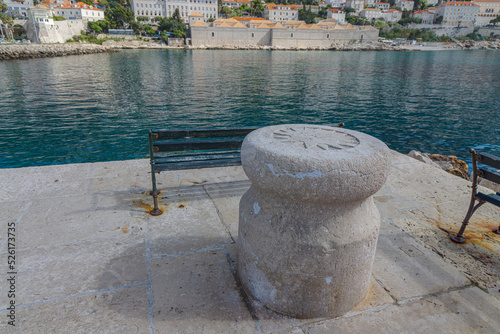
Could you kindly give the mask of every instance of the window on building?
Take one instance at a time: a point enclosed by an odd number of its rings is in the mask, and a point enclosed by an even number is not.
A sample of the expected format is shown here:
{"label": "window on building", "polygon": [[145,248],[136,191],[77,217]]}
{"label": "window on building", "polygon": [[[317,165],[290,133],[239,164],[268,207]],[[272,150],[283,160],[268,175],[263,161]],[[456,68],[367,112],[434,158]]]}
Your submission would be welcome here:
{"label": "window on building", "polygon": [[254,37],[254,33],[252,33],[252,37]]}
{"label": "window on building", "polygon": [[212,31],[212,37],[216,36],[215,35],[214,31],[213,33]]}
{"label": "window on building", "polygon": [[294,34],[292,32],[291,35],[292,39],[294,36]]}

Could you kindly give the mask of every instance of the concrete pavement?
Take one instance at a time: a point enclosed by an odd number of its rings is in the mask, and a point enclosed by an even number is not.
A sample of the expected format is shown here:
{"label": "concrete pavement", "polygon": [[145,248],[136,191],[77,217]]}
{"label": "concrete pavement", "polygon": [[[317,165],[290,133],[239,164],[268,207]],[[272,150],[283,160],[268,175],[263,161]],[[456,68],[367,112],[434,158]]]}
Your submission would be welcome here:
{"label": "concrete pavement", "polygon": [[[449,242],[446,231],[457,231],[466,211],[470,197],[470,182],[393,151],[391,173],[386,184],[374,197],[382,220],[370,291],[363,302],[344,316],[332,319],[293,319],[271,312],[245,294],[236,278],[238,209],[239,200],[250,184],[240,167],[163,172],[158,177],[163,215],[154,217],[147,214],[152,202],[147,193],[151,186],[148,160],[137,160],[0,170],[0,333],[367,333],[500,333],[500,237],[490,231],[500,224],[500,209],[486,204],[474,215],[465,235],[469,240],[464,246]],[[8,324],[11,306],[14,300],[15,327]]]}

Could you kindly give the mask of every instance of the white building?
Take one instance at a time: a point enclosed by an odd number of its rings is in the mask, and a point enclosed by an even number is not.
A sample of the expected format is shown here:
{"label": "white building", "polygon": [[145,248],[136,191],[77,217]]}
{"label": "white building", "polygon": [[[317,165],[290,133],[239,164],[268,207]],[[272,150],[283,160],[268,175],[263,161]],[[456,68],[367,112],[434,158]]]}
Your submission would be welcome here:
{"label": "white building", "polygon": [[211,18],[217,19],[218,15],[218,5],[217,0],[131,0],[131,6],[134,12],[135,17],[142,16],[147,17],[151,20],[155,17],[170,17],[174,14],[175,9],[179,9],[179,12],[184,23],[189,23],[189,14],[196,12],[202,14],[206,22]]}
{"label": "white building", "polygon": [[377,1],[375,0],[364,0],[364,5],[365,9],[367,7],[371,7],[376,8],[377,4]]}
{"label": "white building", "polygon": [[378,2],[377,4],[377,8],[383,11],[385,10],[389,10],[390,6],[390,3],[386,2]]}
{"label": "white building", "polygon": [[381,10],[380,9],[370,8],[366,8],[360,12],[360,16],[363,17],[364,17],[368,20],[376,19],[384,17],[383,16],[383,14]]}
{"label": "white building", "polygon": [[8,6],[7,14],[12,17],[16,18],[20,18],[27,17],[29,8],[34,6],[34,4],[33,0],[25,0],[19,1],[7,0],[3,0],[4,4]]}
{"label": "white building", "polygon": [[250,0],[222,0],[221,3],[222,6],[225,6],[233,8],[238,8],[245,4],[246,5],[251,8],[251,4]]}
{"label": "white building", "polygon": [[270,4],[264,8],[263,17],[268,20],[273,22],[296,21],[298,20],[298,11],[297,6],[293,5],[274,5]]}
{"label": "white building", "polygon": [[480,10],[478,14],[477,13],[476,23],[474,23],[478,26],[482,26],[490,24],[490,21],[494,19],[500,15],[500,0],[475,0],[474,3],[480,6]]}
{"label": "white building", "polygon": [[355,13],[359,14],[364,8],[364,0],[347,0],[345,4],[345,7],[353,8],[355,11]]}
{"label": "white building", "polygon": [[32,7],[27,10],[27,15],[30,21],[38,25],[41,24],[54,25],[52,9],[47,5],[42,5],[44,4],[40,5],[37,5]]}
{"label": "white building", "polygon": [[327,13],[327,19],[334,19],[341,24],[346,24],[345,17],[345,12],[336,8],[328,8]]}
{"label": "white building", "polygon": [[345,7],[346,1],[347,0],[332,0],[328,3],[330,4],[332,8],[336,8],[341,9]]}
{"label": "white building", "polygon": [[479,13],[480,7],[479,5],[471,2],[461,1],[457,1],[453,2],[449,2],[437,8],[436,17],[441,16],[443,17],[441,25],[445,26],[473,26],[476,20],[477,14]]}
{"label": "white building", "polygon": [[52,8],[53,14],[55,16],[61,16],[68,20],[82,20],[84,25],[90,21],[96,21],[104,19],[104,11],[100,9],[94,7],[81,2],[74,4],[63,4],[56,6]]}
{"label": "white building", "polygon": [[383,17],[386,22],[396,23],[397,22],[402,19],[402,12],[399,11],[395,9],[390,9],[387,11],[383,12]]}
{"label": "white building", "polygon": [[431,24],[433,23],[435,14],[434,13],[427,10],[418,10],[420,11],[415,11],[412,15],[413,18],[418,18],[422,20],[421,24]]}
{"label": "white building", "polygon": [[402,9],[403,10],[412,11],[414,7],[414,3],[413,1],[399,0],[395,2],[396,6]]}

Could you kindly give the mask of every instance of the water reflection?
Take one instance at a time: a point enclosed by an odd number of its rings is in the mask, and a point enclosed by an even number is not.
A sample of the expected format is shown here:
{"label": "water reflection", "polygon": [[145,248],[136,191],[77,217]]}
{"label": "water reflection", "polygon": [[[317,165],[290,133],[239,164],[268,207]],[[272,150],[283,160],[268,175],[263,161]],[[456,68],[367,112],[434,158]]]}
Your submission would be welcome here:
{"label": "water reflection", "polygon": [[178,51],[129,51],[108,54],[0,62],[0,168],[64,163],[115,160],[142,157],[147,154],[146,133],[149,128],[234,126],[305,122],[316,123],[345,122],[348,128],[366,132],[382,139],[393,149],[406,153],[412,149],[435,153],[453,154],[467,158],[468,147],[484,148],[500,154],[500,84],[500,58],[495,51],[398,53],[362,52]]}

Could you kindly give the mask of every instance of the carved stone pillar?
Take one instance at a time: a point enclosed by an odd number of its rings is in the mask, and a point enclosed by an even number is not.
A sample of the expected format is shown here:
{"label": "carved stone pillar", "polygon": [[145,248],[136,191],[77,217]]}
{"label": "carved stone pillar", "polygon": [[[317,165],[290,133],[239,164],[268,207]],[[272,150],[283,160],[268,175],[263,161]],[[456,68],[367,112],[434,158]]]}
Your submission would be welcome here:
{"label": "carved stone pillar", "polygon": [[254,297],[272,310],[291,316],[303,318],[343,315],[362,301],[368,290],[379,230],[380,218],[371,196],[382,187],[388,175],[390,161],[389,150],[383,142],[360,132],[327,126],[305,125],[281,125],[262,128],[249,134],[242,145],[242,165],[252,184],[240,201],[238,274],[245,289]]}

